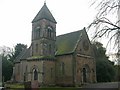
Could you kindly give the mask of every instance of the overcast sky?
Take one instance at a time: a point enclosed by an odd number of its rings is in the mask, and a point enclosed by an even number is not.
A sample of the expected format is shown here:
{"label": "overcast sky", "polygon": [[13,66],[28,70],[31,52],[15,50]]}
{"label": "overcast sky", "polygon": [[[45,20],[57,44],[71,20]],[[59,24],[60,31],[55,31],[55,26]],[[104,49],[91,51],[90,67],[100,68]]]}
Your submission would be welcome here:
{"label": "overcast sky", "polygon": [[[0,46],[6,45],[4,46],[12,47],[19,43],[27,44],[29,46],[31,42],[31,35],[32,27],[31,22],[36,15],[44,4],[44,2],[45,0],[0,0]],[[46,0],[46,4],[53,15],[57,22],[57,29],[56,27],[57,35],[58,35],[67,33],[83,29],[83,28],[88,26],[95,16],[95,9],[91,8],[90,7],[90,0]]]}

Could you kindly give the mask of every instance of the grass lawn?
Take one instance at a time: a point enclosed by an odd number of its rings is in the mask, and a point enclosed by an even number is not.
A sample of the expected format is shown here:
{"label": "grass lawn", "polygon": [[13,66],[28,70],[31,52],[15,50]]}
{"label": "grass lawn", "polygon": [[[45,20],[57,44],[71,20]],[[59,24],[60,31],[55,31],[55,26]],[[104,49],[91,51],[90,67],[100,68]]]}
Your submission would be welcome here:
{"label": "grass lawn", "polygon": [[24,88],[24,85],[22,84],[5,84],[5,87],[10,88],[16,88],[14,89],[19,88]]}
{"label": "grass lawn", "polygon": [[74,87],[60,87],[56,88],[55,87],[51,88],[41,88],[38,90],[78,90],[78,88]]}
{"label": "grass lawn", "polygon": [[[78,90],[78,88],[76,87],[40,87],[39,90]],[[24,85],[22,84],[6,84],[5,87],[9,88],[9,90],[23,89],[24,89]]]}

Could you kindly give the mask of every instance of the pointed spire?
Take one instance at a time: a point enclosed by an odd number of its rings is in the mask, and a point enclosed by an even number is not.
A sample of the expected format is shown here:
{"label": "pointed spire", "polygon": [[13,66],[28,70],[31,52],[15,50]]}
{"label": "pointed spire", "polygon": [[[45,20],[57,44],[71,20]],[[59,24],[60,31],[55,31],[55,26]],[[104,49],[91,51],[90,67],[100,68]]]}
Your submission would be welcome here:
{"label": "pointed spire", "polygon": [[45,19],[55,23],[57,23],[53,16],[48,8],[46,4],[46,0],[44,2],[44,3],[43,7],[41,9],[35,17],[32,22],[32,23],[42,19]]}

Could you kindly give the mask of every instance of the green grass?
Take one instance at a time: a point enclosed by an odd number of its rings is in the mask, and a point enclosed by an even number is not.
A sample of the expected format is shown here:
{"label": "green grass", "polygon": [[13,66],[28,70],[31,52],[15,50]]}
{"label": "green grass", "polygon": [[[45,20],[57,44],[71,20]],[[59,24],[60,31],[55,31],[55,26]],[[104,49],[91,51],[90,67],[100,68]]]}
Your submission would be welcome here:
{"label": "green grass", "polygon": [[19,88],[24,88],[24,85],[22,84],[5,84],[5,87],[10,88],[16,88],[14,89]]}
{"label": "green grass", "polygon": [[[39,90],[77,90],[79,88],[75,87],[40,87]],[[24,89],[24,85],[22,84],[8,84],[4,85],[8,88],[9,88],[9,90],[22,89]]]}
{"label": "green grass", "polygon": [[54,88],[56,87],[48,88],[50,87],[46,88],[41,88],[38,90],[77,90],[79,88],[73,87],[60,87]]}

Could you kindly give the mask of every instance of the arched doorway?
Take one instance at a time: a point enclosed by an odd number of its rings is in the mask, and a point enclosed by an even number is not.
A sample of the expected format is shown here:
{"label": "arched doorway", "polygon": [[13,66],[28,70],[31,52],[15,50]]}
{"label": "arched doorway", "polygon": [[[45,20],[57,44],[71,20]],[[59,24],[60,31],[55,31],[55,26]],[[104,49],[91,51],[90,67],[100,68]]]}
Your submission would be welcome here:
{"label": "arched doorway", "polygon": [[85,68],[83,68],[83,82],[86,83],[87,81],[86,73],[87,73]]}
{"label": "arched doorway", "polygon": [[38,73],[36,69],[33,69],[33,80],[38,80]]}
{"label": "arched doorway", "polygon": [[85,83],[89,83],[90,81],[90,69],[88,65],[86,64],[85,64],[82,69],[82,82]]}

